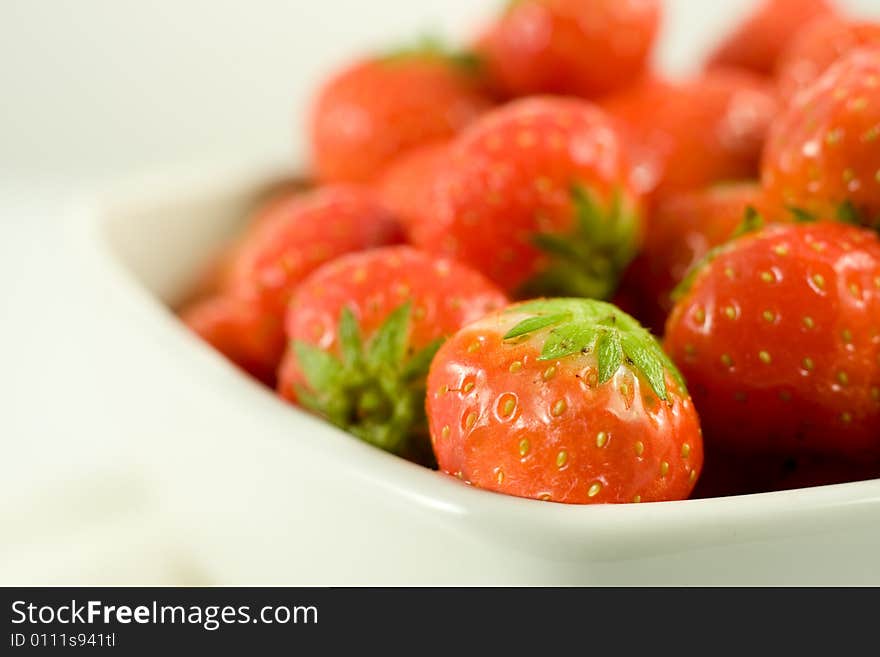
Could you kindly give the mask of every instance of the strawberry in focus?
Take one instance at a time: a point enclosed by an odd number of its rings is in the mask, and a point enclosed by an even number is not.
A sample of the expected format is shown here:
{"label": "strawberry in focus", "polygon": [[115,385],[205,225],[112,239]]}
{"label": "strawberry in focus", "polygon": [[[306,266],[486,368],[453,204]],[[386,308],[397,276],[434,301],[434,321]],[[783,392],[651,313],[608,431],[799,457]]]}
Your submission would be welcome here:
{"label": "strawberry in focus", "polygon": [[726,246],[694,277],[689,290],[675,308],[667,326],[666,347],[686,377],[702,420],[709,449],[748,454],[781,454],[791,457],[814,454],[842,457],[880,453],[880,239],[872,231],[834,222],[774,226],[743,237]]}
{"label": "strawberry in focus", "polygon": [[323,182],[373,182],[393,160],[410,149],[436,141],[450,138],[492,105],[478,75],[478,69],[472,59],[445,53],[435,46],[426,47],[360,62],[343,71],[324,86],[316,99],[311,118],[311,138],[313,162],[317,178]]}
{"label": "strawberry in focus", "polygon": [[278,393],[373,445],[424,463],[430,451],[424,414],[425,380],[430,362],[443,340],[463,326],[508,303],[504,294],[478,273],[458,263],[430,256],[405,245],[346,255],[320,268],[298,287],[287,312],[286,333],[290,344],[279,374]]}
{"label": "strawberry in focus", "polygon": [[520,0],[511,2],[481,40],[476,49],[485,61],[491,78],[503,92],[512,97],[539,94],[563,94],[592,98],[625,86],[639,75],[646,66],[659,27],[660,3],[656,0]]}
{"label": "strawberry in focus", "polygon": [[510,307],[468,326],[443,345],[432,364],[428,382],[428,414],[434,451],[441,469],[477,487],[516,496],[570,504],[651,502],[688,498],[699,475],[703,458],[699,420],[678,372],[651,335],[634,320],[610,304],[584,299],[537,300]]}
{"label": "strawberry in focus", "polygon": [[791,104],[773,123],[763,159],[762,182],[767,192],[785,204],[812,215],[837,217],[855,223],[880,227],[880,48],[854,50],[833,65],[811,85],[795,96]]}
{"label": "strawberry in focus", "polygon": [[538,97],[517,101],[484,115],[453,142],[444,163],[431,176],[417,217],[407,223],[410,240],[424,250],[460,260],[481,271],[510,293],[525,297],[562,294],[602,298],[613,292],[620,274],[633,257],[641,235],[640,198],[629,188],[630,170],[621,140],[607,115],[587,101],[552,97]]}
{"label": "strawberry in focus", "polygon": [[761,154],[769,127],[778,109],[775,90],[770,83],[746,72],[717,70],[706,73],[697,78],[677,83],[648,78],[621,93],[603,100],[601,106],[623,125],[628,146],[634,155],[634,185],[641,193],[659,196],[703,187],[716,182],[757,178]]}
{"label": "strawberry in focus", "polygon": [[816,19],[800,31],[786,50],[780,61],[777,79],[781,94],[785,98],[791,98],[799,91],[807,87],[820,76],[841,57],[856,49],[869,46],[880,46],[880,23],[850,21],[834,16]]}
{"label": "strawberry in focus", "polygon": [[777,69],[779,61],[784,51],[803,25],[818,17],[834,15],[835,11],[829,0],[763,0],[758,8],[723,41],[709,58],[708,67],[713,68],[742,68],[759,75],[772,76]]}

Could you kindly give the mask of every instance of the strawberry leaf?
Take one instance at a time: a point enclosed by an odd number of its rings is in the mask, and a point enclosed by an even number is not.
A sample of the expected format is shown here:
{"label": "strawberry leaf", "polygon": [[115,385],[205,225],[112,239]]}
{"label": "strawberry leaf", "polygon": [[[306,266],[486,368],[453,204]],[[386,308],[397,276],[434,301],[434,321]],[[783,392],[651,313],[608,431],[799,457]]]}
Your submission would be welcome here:
{"label": "strawberry leaf", "polygon": [[553,330],[547,339],[539,359],[543,361],[561,359],[573,354],[590,350],[595,342],[597,332],[595,327],[576,323],[570,323]]}
{"label": "strawberry leaf", "polygon": [[429,441],[424,407],[426,374],[442,340],[435,341],[411,355],[409,343],[411,302],[407,302],[392,311],[381,326],[366,340],[352,310],[346,307],[341,311],[338,326],[338,356],[316,346],[296,340],[292,346],[305,382],[297,386],[295,392],[300,405],[359,438],[384,450],[403,455],[427,464],[433,457]]}
{"label": "strawberry leaf", "polygon": [[621,189],[615,189],[605,207],[592,189],[576,183],[571,190],[571,205],[574,225],[569,233],[537,233],[532,236],[532,243],[549,257],[549,264],[524,284],[518,295],[522,297],[553,295],[592,298],[606,298],[613,293],[624,270],[634,258],[640,230],[640,219],[627,201]]}
{"label": "strawberry leaf", "polygon": [[504,340],[508,340],[532,333],[541,329],[558,324],[571,318],[570,314],[566,313],[532,317],[522,321],[504,335]]}
{"label": "strawberry leaf", "polygon": [[317,391],[332,387],[337,383],[344,370],[342,363],[333,356],[320,348],[302,341],[295,341],[293,346],[299,366],[310,388]]}
{"label": "strawberry leaf", "polygon": [[578,260],[582,255],[574,246],[570,239],[564,236],[546,233],[537,233],[532,235],[531,240],[534,246],[546,253],[565,259]]}
{"label": "strawberry leaf", "polygon": [[[662,361],[656,357],[649,345],[645,341],[631,334],[622,334],[621,339],[623,351],[636,368],[645,376],[654,392],[661,400],[666,401],[668,397],[664,366]],[[652,340],[651,336],[646,336]]]}
{"label": "strawberry leaf", "polygon": [[393,364],[401,362],[406,352],[409,331],[411,302],[407,302],[393,311],[375,334],[370,344],[367,357],[369,364],[374,367]]}
{"label": "strawberry leaf", "polygon": [[418,352],[408,361],[403,369],[403,378],[409,381],[427,376],[432,361],[437,352],[445,341],[441,338],[436,340]]}
{"label": "strawberry leaf", "polygon": [[[591,192],[581,185],[575,185],[572,189],[572,198],[575,209],[575,216],[577,220],[580,231],[584,235],[596,237],[600,236],[603,226],[606,221],[602,216]],[[612,218],[619,209],[612,207],[608,218]]]}
{"label": "strawberry leaf", "polygon": [[484,64],[483,60],[476,52],[469,50],[456,50],[449,46],[443,38],[435,34],[425,34],[414,43],[380,53],[379,60],[389,64],[404,62],[417,59],[428,59],[442,61],[466,75],[474,75],[480,72]]}
{"label": "strawberry leaf", "polygon": [[861,215],[852,202],[847,200],[837,206],[836,213],[837,220],[842,223],[858,226],[863,225],[863,220]]}
{"label": "strawberry leaf", "polygon": [[685,383],[680,373],[655,338],[634,319],[611,304],[587,299],[561,298],[528,302],[511,308],[509,312],[528,314],[534,312],[535,316],[522,321],[507,334],[513,338],[552,326],[545,339],[539,360],[560,360],[576,354],[594,354],[598,368],[598,381],[605,384],[625,365],[641,376],[661,400],[668,401],[667,373],[686,394]]}
{"label": "strawberry leaf", "polygon": [[817,216],[800,207],[792,206],[787,206],[786,208],[791,215],[795,223],[814,223],[818,220]]}
{"label": "strawberry leaf", "polygon": [[357,365],[361,360],[363,346],[359,327],[356,319],[350,308],[344,307],[341,313],[338,330],[340,347],[342,354],[342,359],[345,366],[350,367]]}
{"label": "strawberry leaf", "polygon": [[758,231],[764,226],[764,218],[753,206],[749,205],[745,210],[743,220],[735,229],[731,235],[731,239],[735,239],[744,235]]}
{"label": "strawberry leaf", "polygon": [[624,352],[621,337],[618,331],[612,330],[602,332],[596,345],[596,354],[598,363],[599,375],[599,383],[605,383],[610,380],[619,369],[623,362]]}
{"label": "strawberry leaf", "polygon": [[[685,380],[678,368],[674,365],[663,349],[656,338],[645,331],[649,339],[648,347],[655,360],[663,365],[666,371],[670,373],[673,379],[683,392],[687,392],[687,385]],[[660,398],[665,400],[665,396]]]}

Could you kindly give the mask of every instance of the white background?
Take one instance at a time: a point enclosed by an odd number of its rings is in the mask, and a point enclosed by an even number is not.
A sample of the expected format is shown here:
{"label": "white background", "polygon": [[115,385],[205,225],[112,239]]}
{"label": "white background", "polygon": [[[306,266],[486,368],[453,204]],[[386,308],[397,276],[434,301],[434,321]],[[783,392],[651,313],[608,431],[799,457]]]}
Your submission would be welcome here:
{"label": "white background", "polygon": [[[119,376],[125,378],[125,351],[105,329],[104,317],[90,303],[71,257],[62,218],[77,196],[101,189],[129,173],[199,162],[245,162],[290,157],[302,152],[302,124],[313,87],[328,70],[363,50],[405,42],[425,32],[467,36],[473,33],[481,18],[493,13],[501,0],[0,0],[0,583],[37,581],[200,581],[197,568],[175,552],[173,536],[164,533],[163,518],[150,510],[150,481],[141,481],[137,464],[131,461],[126,441],[150,439],[150,389],[162,381],[144,381],[140,371],[128,371],[130,378],[108,383],[115,389],[113,401],[107,395],[105,360],[122,366]],[[701,55],[720,33],[753,4],[750,0],[669,0],[658,64],[669,73],[685,74],[698,68]],[[880,15],[880,0],[850,0],[844,4],[864,14]],[[137,336],[128,336],[127,349],[137,349]]]}

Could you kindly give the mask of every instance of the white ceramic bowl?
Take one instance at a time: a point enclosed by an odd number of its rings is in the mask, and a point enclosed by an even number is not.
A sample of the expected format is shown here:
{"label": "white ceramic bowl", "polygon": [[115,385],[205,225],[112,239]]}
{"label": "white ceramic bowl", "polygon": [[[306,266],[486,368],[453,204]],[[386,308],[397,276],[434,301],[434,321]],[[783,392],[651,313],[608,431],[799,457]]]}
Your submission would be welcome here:
{"label": "white ceramic bowl", "polygon": [[150,376],[154,393],[144,404],[144,413],[161,414],[170,428],[141,446],[141,454],[154,470],[167,510],[212,580],[226,584],[360,585],[459,584],[543,585],[720,584],[880,584],[880,481],[732,498],[623,506],[567,506],[512,498],[472,489],[453,479],[383,453],[282,402],[243,375],[187,332],[167,308],[183,295],[213,249],[239,228],[260,191],[278,171],[260,169],[251,171],[203,172],[125,185],[96,202],[76,226],[89,266],[90,284],[100,291],[104,304],[123,317],[153,375],[130,368],[131,377]]}

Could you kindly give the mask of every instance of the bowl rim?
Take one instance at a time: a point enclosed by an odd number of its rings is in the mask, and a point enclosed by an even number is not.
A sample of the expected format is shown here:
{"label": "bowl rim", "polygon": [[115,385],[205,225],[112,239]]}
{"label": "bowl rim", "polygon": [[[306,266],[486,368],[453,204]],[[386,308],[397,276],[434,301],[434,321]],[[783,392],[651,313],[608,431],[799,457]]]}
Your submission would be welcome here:
{"label": "bowl rim", "polygon": [[[265,434],[289,449],[294,447],[292,440],[283,445],[283,428],[295,413],[304,430],[297,437],[297,445],[334,454],[344,475],[441,516],[448,522],[462,522],[532,548],[545,549],[551,541],[565,550],[573,548],[607,558],[621,558],[622,539],[649,545],[651,553],[791,535],[829,531],[866,512],[880,518],[880,479],[749,495],[639,504],[571,505],[520,498],[473,488],[447,475],[418,466],[359,441],[323,421],[278,400],[272,392],[246,376],[185,329],[171,310],[137,279],[103,233],[107,220],[120,210],[219,195],[244,195],[271,180],[297,171],[288,164],[271,162],[258,164],[185,167],[123,179],[73,206],[69,219],[70,238],[92,283],[107,288],[135,325],[154,334],[154,340],[178,366],[201,370],[201,376],[215,379],[217,386],[235,390],[242,407],[277,429]],[[815,523],[821,513],[821,527]]]}

